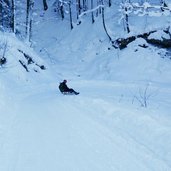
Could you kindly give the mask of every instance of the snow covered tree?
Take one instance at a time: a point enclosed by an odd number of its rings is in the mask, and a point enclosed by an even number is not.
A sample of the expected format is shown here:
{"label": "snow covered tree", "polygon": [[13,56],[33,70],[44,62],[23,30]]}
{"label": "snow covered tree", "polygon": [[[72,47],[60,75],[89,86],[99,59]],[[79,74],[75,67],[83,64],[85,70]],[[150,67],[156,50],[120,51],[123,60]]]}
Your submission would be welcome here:
{"label": "snow covered tree", "polygon": [[121,3],[120,8],[122,9],[120,10],[122,13],[122,19],[124,24],[124,28],[127,32],[128,34],[130,32],[129,23],[129,13],[133,12],[132,11],[132,7],[129,2],[129,0],[125,0],[125,2]]}
{"label": "snow covered tree", "polygon": [[162,11],[166,10],[164,9],[168,7],[167,2],[166,4],[165,0],[161,0],[160,4],[161,2],[161,11]]}
{"label": "snow covered tree", "polygon": [[86,11],[87,7],[86,2],[86,0],[81,1],[83,2],[82,7],[83,11]]}
{"label": "snow covered tree", "polygon": [[[54,11],[58,13],[58,14],[62,19],[62,21],[65,17],[64,13],[65,14],[64,10],[65,12],[65,1],[61,0],[56,0],[53,5],[54,7]],[[69,3],[69,2],[68,1],[68,3]]]}
{"label": "snow covered tree", "polygon": [[102,1],[102,14],[103,26],[106,33],[110,41],[111,43],[112,41],[112,39],[107,30],[105,22],[104,9],[104,4],[103,0]]}

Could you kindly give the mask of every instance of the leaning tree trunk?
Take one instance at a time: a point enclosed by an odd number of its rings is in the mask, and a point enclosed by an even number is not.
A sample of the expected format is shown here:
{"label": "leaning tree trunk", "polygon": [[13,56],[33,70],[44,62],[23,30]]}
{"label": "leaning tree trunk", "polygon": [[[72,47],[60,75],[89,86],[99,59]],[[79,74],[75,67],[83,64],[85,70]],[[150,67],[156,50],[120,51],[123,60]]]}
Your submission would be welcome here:
{"label": "leaning tree trunk", "polygon": [[[110,41],[112,42],[112,39],[109,34],[106,28],[105,20],[104,13],[104,5],[102,8],[102,14],[103,26],[106,33]],[[103,6],[103,1],[102,4]]]}

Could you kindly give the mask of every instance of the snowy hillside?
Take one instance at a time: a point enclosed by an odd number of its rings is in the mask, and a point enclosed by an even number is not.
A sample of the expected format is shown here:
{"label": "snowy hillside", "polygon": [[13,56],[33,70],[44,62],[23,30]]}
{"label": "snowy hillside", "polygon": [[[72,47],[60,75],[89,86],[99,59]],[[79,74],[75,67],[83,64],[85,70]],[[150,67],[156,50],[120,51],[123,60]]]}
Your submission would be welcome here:
{"label": "snowy hillside", "polygon": [[[0,164],[0,171],[52,171],[56,170],[63,171],[171,171],[171,67],[170,50],[151,45],[144,38],[138,38],[122,50],[115,49],[110,42],[104,30],[101,17],[95,18],[95,24],[91,23],[88,15],[81,18],[82,23],[78,25],[74,22],[74,29],[70,30],[68,20],[62,20],[57,17],[52,8],[53,1],[49,1],[49,9],[42,14],[41,4],[36,4],[35,24],[33,28],[33,37],[31,43],[25,42],[11,34],[0,32],[0,52],[2,57],[6,45],[5,57],[8,59],[5,65],[0,66]],[[113,39],[123,38],[157,29],[158,30],[149,36],[150,39],[156,38],[160,40],[171,38],[161,30],[170,27],[170,16],[164,16],[145,18],[131,17],[131,32],[126,34],[121,23],[113,21],[120,18],[118,10],[114,9],[106,9],[105,17],[108,30]],[[57,88],[62,79],[68,79],[67,85],[81,93],[77,96],[62,95]],[[158,24],[158,19],[162,19],[162,26]]]}

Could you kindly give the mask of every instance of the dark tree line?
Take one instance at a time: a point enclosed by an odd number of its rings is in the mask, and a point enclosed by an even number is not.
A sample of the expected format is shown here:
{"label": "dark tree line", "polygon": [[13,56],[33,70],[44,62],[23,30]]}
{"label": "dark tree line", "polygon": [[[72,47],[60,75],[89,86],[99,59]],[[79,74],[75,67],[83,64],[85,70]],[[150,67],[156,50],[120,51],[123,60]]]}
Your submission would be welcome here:
{"label": "dark tree line", "polygon": [[[80,24],[81,22],[81,18],[85,15],[90,14],[91,18],[91,22],[94,23],[96,21],[96,17],[101,16],[102,18],[103,26],[106,33],[109,38],[110,42],[112,39],[108,32],[105,17],[105,11],[106,7],[111,7],[112,5],[112,0],[58,0],[54,1],[54,10],[59,13],[58,14],[61,18],[63,21],[66,17],[70,22],[70,28],[73,29],[74,27],[73,21],[77,21],[74,23]],[[0,0],[0,29],[3,30],[9,30],[14,33],[18,32],[17,31],[15,24],[16,26],[16,20],[17,16],[16,11],[16,3],[22,1],[20,0]],[[25,7],[24,9],[26,10],[24,14],[25,16],[25,21],[23,25],[24,25],[25,29],[25,37],[30,41],[32,36],[33,20],[33,14],[35,6],[34,5],[35,0],[23,0]],[[132,0],[121,0],[121,2],[124,25],[126,31],[128,34],[131,30],[130,31],[129,20],[129,15],[131,14],[130,7],[131,5],[131,10],[143,10],[143,2],[146,2],[146,0],[141,0],[141,2],[139,6],[134,6],[131,4]],[[159,5],[160,3],[161,11],[163,11],[168,10],[168,6],[165,0],[158,0]],[[43,9],[44,11],[48,10],[48,5],[47,0],[40,0],[42,1]],[[152,6],[148,8],[153,8],[153,6]]]}
{"label": "dark tree line", "polygon": [[[54,11],[58,13],[58,14],[61,18],[63,21],[66,17],[68,20],[68,13],[69,15],[69,19],[71,27],[71,29],[73,29],[73,25],[72,21],[76,19],[78,24],[82,23],[81,22],[80,19],[83,15],[87,15],[89,12],[91,15],[91,22],[94,23],[95,21],[95,17],[98,17],[99,14],[102,14],[102,5],[104,5],[104,0],[56,0],[54,3]],[[108,4],[109,8],[112,4],[112,0],[108,0],[107,4]],[[106,1],[105,2],[106,4]]]}
{"label": "dark tree line", "polygon": [[13,32],[15,29],[14,23],[15,25],[14,17],[15,13],[14,15],[14,0],[0,0],[0,25],[1,29],[4,29],[5,28],[10,30],[10,28]]}
{"label": "dark tree line", "polygon": [[[16,8],[16,3],[21,1],[19,0],[0,0],[0,29],[4,31],[10,31],[14,33],[16,33],[16,26],[15,28],[16,23],[16,19],[17,15],[15,11],[17,7]],[[25,11],[26,16],[25,23],[25,35],[28,40],[30,40],[32,35],[33,18],[34,2],[36,0],[25,0],[25,5],[26,13]],[[47,11],[46,10],[48,9],[48,5],[46,0],[42,0],[43,7],[43,10]]]}

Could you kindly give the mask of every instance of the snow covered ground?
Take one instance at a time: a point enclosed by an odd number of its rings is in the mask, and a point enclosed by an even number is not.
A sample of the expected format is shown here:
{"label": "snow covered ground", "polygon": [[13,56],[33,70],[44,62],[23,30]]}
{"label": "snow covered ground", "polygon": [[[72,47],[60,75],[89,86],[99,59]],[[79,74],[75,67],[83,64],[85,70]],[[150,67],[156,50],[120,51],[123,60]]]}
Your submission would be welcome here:
{"label": "snow covered ground", "polygon": [[[129,171],[136,170],[149,171],[153,170],[162,171],[167,171],[171,170],[170,160],[171,136],[171,129],[169,107],[166,112],[161,113],[161,107],[157,106],[154,108],[143,108],[136,105],[132,105],[127,102],[129,97],[125,96],[123,92],[125,85],[117,82],[95,81],[88,81],[82,80],[78,82],[74,82],[73,86],[82,93],[78,96],[64,96],[59,93],[54,83],[34,86],[31,86],[28,93],[28,87],[20,89],[20,92],[16,93],[16,97],[7,100],[8,108],[6,103],[5,108],[1,107],[0,152],[0,169],[4,171],[9,170],[23,171],[67,170],[88,170]],[[131,83],[130,88],[136,88]],[[170,88],[166,88],[167,91],[170,92]]]}
{"label": "snow covered ground", "polygon": [[[22,43],[13,36],[0,33],[2,42],[7,40],[8,44],[7,57],[8,55],[8,62],[4,68],[0,68],[0,141],[0,171],[51,171],[55,170],[64,171],[171,171],[171,66],[171,60],[168,58],[162,58],[166,51],[149,45],[147,49],[139,46],[145,43],[143,39],[138,39],[130,44],[127,48],[121,51],[112,48],[103,30],[102,24],[100,19],[93,25],[87,20],[70,32],[69,27],[57,27],[63,22],[54,20],[48,18],[53,14],[49,11],[43,15],[45,16],[35,28],[33,36],[34,38],[33,48],[29,48],[27,44]],[[58,89],[58,83],[64,79],[68,79],[68,85],[81,93],[77,96],[63,96]],[[26,63],[22,53],[17,50],[19,49],[33,57],[35,63],[46,66],[46,70],[42,70],[34,63],[28,66],[29,72],[26,72],[25,68],[17,61],[22,60]],[[116,28],[120,29],[117,24]]]}

